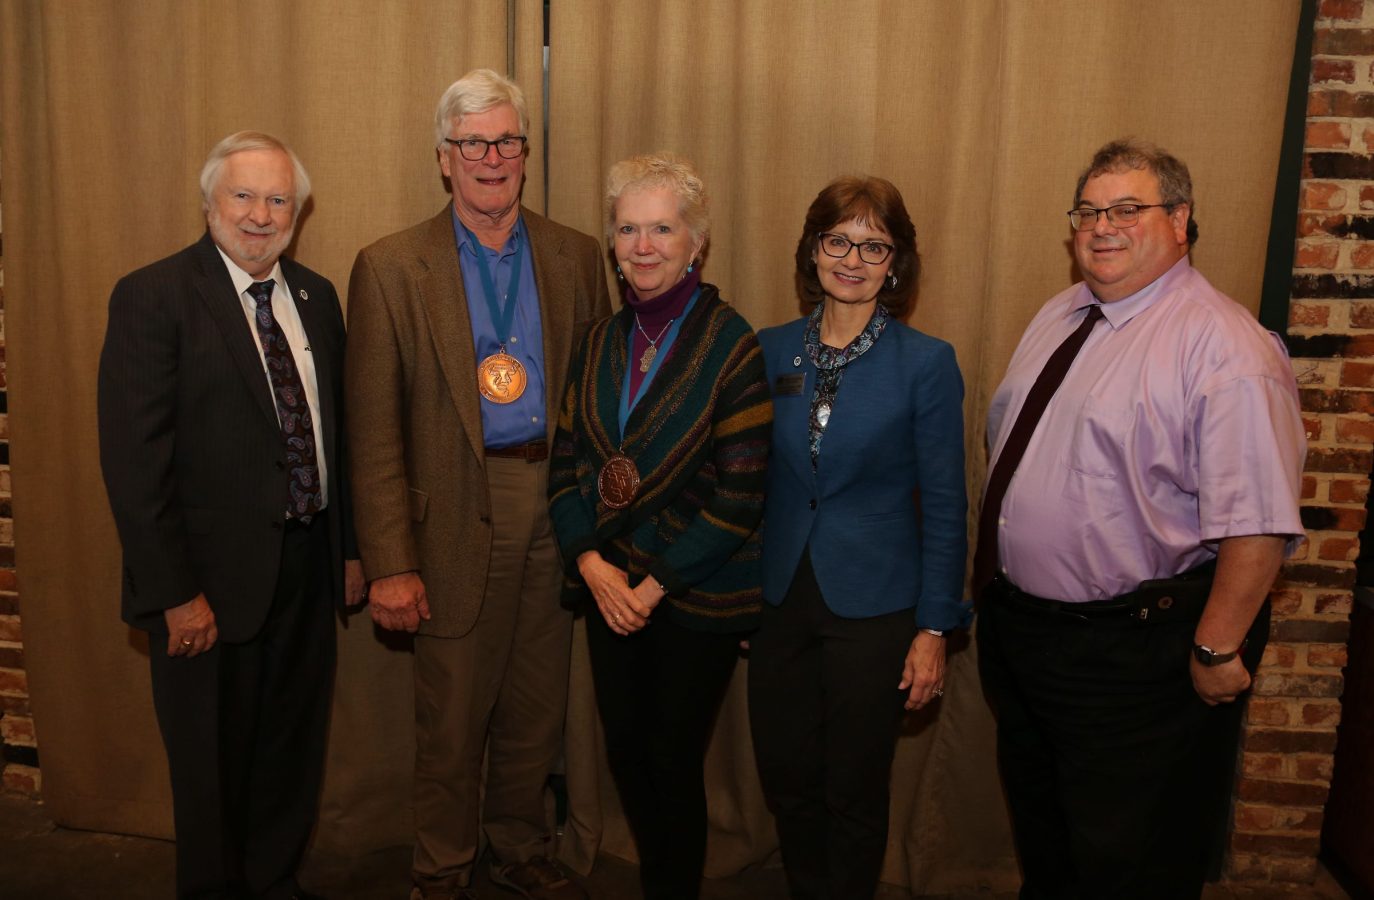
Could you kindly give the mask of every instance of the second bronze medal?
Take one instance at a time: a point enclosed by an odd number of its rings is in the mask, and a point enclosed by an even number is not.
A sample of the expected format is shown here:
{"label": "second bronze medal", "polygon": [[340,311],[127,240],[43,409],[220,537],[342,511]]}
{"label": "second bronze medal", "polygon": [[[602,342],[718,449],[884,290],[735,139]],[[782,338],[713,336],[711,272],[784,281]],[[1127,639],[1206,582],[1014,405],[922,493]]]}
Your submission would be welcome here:
{"label": "second bronze medal", "polygon": [[601,468],[597,479],[598,491],[603,502],[608,508],[621,509],[630,505],[636,497],[640,483],[640,477],[635,464],[630,458],[619,452],[608,458]]}

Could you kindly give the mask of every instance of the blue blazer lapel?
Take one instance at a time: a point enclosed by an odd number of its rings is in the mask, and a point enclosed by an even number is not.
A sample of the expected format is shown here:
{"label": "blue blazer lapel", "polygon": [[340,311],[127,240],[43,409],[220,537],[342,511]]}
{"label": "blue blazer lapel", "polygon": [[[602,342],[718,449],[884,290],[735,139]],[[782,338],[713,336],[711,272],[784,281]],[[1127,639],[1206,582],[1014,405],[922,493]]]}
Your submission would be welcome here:
{"label": "blue blazer lapel", "polygon": [[[816,476],[810,465],[809,442],[809,419],[811,400],[816,381],[816,370],[802,343],[801,330],[797,330],[796,341],[788,340],[777,360],[770,387],[774,408],[774,443],[784,442],[801,449],[800,454],[786,454],[777,458],[792,460],[798,468],[797,475],[807,483],[814,483]],[[777,392],[778,379],[798,375],[804,376],[800,393],[780,396]]]}

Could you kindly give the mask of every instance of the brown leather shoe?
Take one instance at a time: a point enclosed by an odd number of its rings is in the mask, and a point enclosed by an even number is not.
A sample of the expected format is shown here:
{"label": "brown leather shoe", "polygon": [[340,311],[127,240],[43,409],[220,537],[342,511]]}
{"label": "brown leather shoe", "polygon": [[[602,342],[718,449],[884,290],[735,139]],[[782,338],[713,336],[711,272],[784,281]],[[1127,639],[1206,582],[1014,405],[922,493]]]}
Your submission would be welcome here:
{"label": "brown leather shoe", "polygon": [[588,894],[582,887],[571,880],[558,864],[548,857],[536,856],[527,861],[491,866],[490,877],[492,884],[521,895],[529,900],[589,900]]}

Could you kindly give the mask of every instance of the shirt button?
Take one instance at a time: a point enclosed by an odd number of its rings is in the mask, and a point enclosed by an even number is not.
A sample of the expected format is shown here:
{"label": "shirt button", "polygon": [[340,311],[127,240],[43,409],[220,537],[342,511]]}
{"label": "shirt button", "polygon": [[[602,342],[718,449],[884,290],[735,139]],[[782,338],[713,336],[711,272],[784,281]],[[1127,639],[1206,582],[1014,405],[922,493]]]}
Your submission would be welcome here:
{"label": "shirt button", "polygon": [[1000,526],[1004,526],[1008,523],[1005,517],[999,517],[998,523]]}
{"label": "shirt button", "polygon": [[513,344],[518,343],[518,338],[515,336],[511,336],[509,342]]}
{"label": "shirt button", "polygon": [[533,418],[532,416],[532,422],[537,423],[539,422],[539,418],[538,416],[534,416]]}

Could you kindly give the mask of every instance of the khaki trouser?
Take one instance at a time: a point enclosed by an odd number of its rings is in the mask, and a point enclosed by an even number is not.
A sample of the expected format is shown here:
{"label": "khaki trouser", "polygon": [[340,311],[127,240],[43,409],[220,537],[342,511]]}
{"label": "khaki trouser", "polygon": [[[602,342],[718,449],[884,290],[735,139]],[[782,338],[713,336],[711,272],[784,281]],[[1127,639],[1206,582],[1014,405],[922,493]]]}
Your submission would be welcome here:
{"label": "khaki trouser", "polygon": [[[479,619],[471,632],[461,638],[415,637],[416,755],[414,796],[416,827],[413,874],[417,884],[467,886],[483,830],[496,858],[502,862],[522,861],[549,852],[550,829],[544,796],[546,779],[561,750],[567,695],[572,615],[558,605],[562,572],[547,507],[547,463],[489,457],[486,462],[491,500],[493,540],[487,584]],[[481,782],[484,750],[487,762],[485,784]]]}

